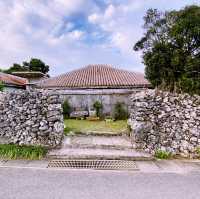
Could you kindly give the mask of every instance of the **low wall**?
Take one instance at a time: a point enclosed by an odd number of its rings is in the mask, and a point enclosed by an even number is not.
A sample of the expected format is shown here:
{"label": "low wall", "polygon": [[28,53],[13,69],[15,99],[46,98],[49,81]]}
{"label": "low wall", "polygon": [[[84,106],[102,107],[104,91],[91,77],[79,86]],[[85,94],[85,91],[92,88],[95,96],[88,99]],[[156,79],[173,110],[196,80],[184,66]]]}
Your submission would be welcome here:
{"label": "low wall", "polygon": [[0,139],[8,138],[7,139],[9,143],[13,143],[29,145],[38,145],[49,146],[54,147],[60,144],[63,137],[63,130],[64,126],[62,112],[61,100],[58,94],[54,92],[46,91],[30,91],[22,90],[18,91],[6,92],[4,93],[0,92]]}
{"label": "low wall", "polygon": [[147,91],[138,93],[130,98],[132,102],[131,113],[129,123],[132,129],[132,136],[135,140],[137,144],[138,148],[144,149],[148,152],[153,153],[157,150],[161,150],[170,152],[174,154],[185,156],[194,156],[197,148],[200,147],[200,96],[191,96],[187,94],[173,94],[168,92],[164,92],[152,90]]}

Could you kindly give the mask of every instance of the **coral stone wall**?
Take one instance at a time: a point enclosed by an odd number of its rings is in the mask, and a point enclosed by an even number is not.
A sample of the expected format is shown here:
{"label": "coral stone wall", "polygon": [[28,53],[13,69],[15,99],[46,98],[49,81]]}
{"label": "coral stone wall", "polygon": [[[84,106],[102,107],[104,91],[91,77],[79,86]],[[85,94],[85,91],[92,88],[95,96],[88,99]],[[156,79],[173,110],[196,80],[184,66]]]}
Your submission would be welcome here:
{"label": "coral stone wall", "polygon": [[63,137],[63,131],[64,125],[63,121],[61,101],[59,96],[57,93],[48,91],[28,91],[23,90],[19,91],[15,91],[4,93],[0,92],[0,139],[7,138],[9,143],[14,143],[30,145],[38,145],[49,146],[54,147],[60,144]]}
{"label": "coral stone wall", "polygon": [[145,92],[141,92],[134,95],[131,98],[132,103],[131,112],[129,123],[132,129],[132,135],[136,142],[137,142],[138,148],[142,148],[151,153],[153,153],[157,150],[161,150],[170,152],[173,154],[178,154],[184,156],[189,156],[194,155],[197,148],[200,147],[200,96],[191,96],[187,94],[175,94],[167,92],[158,91],[154,90],[148,90]]}

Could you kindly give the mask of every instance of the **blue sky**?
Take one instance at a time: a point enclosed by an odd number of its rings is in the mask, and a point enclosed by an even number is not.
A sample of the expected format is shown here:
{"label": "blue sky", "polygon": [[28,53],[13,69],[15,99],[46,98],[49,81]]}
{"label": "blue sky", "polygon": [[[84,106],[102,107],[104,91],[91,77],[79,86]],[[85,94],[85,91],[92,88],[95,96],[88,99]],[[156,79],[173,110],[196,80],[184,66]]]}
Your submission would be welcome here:
{"label": "blue sky", "polygon": [[199,0],[0,0],[0,68],[6,68],[10,66],[14,63],[22,63],[22,61],[28,60],[32,57],[40,58],[51,66],[50,71],[50,75],[54,76],[83,66],[89,64],[110,64],[125,69],[143,72],[144,68],[141,57],[141,53],[137,53],[132,50],[134,43],[142,36],[143,32],[142,26],[143,22],[143,16],[148,8],[157,8],[160,10],[180,9],[187,5],[194,4],[200,5]]}

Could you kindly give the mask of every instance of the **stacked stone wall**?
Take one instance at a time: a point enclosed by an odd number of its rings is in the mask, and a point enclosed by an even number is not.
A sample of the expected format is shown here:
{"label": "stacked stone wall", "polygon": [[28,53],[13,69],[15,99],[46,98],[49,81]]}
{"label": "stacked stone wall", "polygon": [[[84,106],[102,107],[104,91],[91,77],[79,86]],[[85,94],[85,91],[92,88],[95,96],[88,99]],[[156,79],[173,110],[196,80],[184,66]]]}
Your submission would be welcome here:
{"label": "stacked stone wall", "polygon": [[159,91],[157,90],[148,90],[132,95],[131,100],[131,112],[130,116],[129,123],[132,129],[132,139],[135,139],[138,147],[144,149],[148,152],[153,153],[157,150],[161,150],[170,152],[174,154],[185,156],[194,156],[197,150],[200,146],[200,96],[195,95],[191,96],[187,94],[179,94]]}
{"label": "stacked stone wall", "polygon": [[56,92],[46,91],[38,91],[34,90],[32,91],[20,90],[22,91],[2,92],[0,94],[0,139],[6,138],[9,143],[13,143],[29,145],[41,145],[45,146],[54,147],[60,144],[63,137],[63,131],[64,125],[63,121],[61,101],[60,96]]}

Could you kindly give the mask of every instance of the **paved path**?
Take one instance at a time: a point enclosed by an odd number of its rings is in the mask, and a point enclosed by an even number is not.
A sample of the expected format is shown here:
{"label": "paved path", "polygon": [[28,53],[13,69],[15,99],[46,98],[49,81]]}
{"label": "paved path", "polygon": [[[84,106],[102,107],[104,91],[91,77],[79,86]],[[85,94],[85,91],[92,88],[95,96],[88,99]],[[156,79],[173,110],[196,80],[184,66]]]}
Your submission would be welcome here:
{"label": "paved path", "polygon": [[3,199],[200,199],[200,172],[196,170],[197,171],[183,173],[175,172],[159,172],[157,173],[150,171],[146,173],[142,172],[116,172],[106,171],[60,170],[29,168],[0,168],[0,198]]}
{"label": "paved path", "polygon": [[98,135],[94,136],[90,135],[89,136],[83,135],[79,135],[81,136],[66,136],[63,142],[63,147],[79,147],[86,148],[84,147],[91,148],[107,148],[105,147],[122,149],[125,148],[135,148],[135,147],[127,137],[121,136],[102,136]]}
{"label": "paved path", "polygon": [[120,159],[137,160],[141,160],[152,159],[151,155],[135,149],[135,144],[130,141],[131,140],[124,136],[103,136],[99,135],[94,136],[90,135],[78,135],[74,136],[66,136],[63,142],[61,149],[54,149],[48,152],[48,158],[71,159]]}

